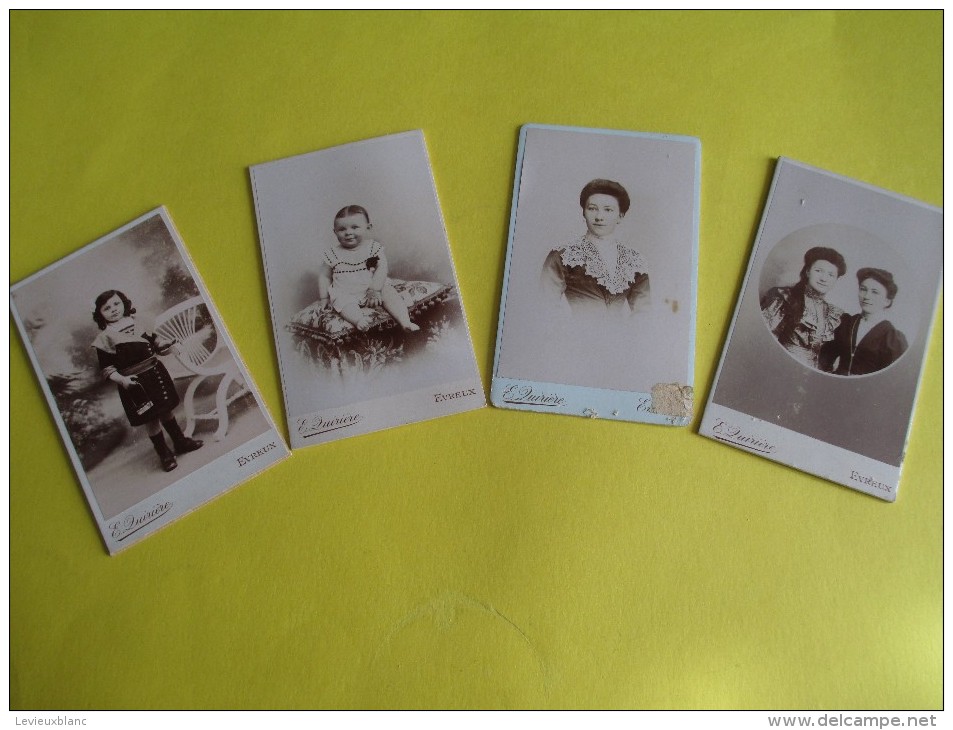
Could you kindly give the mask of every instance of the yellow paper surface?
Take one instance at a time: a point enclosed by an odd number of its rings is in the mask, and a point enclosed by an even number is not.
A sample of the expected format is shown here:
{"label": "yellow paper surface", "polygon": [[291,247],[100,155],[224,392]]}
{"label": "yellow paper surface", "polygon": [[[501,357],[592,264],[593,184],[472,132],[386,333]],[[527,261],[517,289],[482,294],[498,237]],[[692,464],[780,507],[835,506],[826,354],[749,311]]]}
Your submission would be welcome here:
{"label": "yellow paper surface", "polygon": [[[13,709],[168,708],[937,708],[942,706],[941,322],[935,322],[897,503],[892,505],[704,439],[691,428],[677,429],[488,409],[308,449],[115,558],[108,558],[16,332],[10,331],[10,702]],[[484,383],[492,364],[518,127],[533,122],[694,135],[703,142],[696,378],[697,403],[707,399],[777,155],[784,155],[941,206],[942,202],[942,12],[570,12],[78,13],[14,11],[10,18],[10,276],[21,279],[161,203],[167,205],[242,355],[279,424],[284,416],[247,168],[252,164],[407,129],[424,129]]]}

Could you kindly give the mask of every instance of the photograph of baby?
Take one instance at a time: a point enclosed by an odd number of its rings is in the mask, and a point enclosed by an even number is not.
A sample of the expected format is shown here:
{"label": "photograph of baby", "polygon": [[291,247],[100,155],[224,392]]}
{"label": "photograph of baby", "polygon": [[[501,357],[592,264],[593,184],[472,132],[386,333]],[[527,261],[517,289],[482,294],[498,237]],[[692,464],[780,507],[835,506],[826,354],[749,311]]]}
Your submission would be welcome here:
{"label": "photograph of baby", "polygon": [[938,290],[942,251],[942,212],[936,208],[783,158],[778,164],[745,284],[699,433],[891,501],[896,498],[896,490]]}
{"label": "photograph of baby", "polygon": [[[126,546],[288,454],[258,396],[183,249],[166,211],[159,208],[11,288],[11,307],[110,551]],[[239,463],[241,456],[260,451],[253,463]]]}
{"label": "photograph of baby", "polygon": [[372,226],[368,212],[360,205],[349,205],[337,212],[334,219],[334,232],[338,243],[327,250],[320,265],[318,286],[319,304],[322,308],[330,307],[361,333],[368,331],[374,324],[372,316],[376,307],[382,307],[406,333],[419,331],[420,327],[411,321],[407,306],[388,277],[387,261],[380,242],[372,238]]}
{"label": "photograph of baby", "polygon": [[251,167],[251,174],[292,446],[304,446],[481,407],[485,404],[422,133],[410,132],[355,143]]}
{"label": "photograph of baby", "polygon": [[526,124],[522,129],[494,373],[493,404],[499,406],[684,426],[691,418],[692,398],[700,145],[694,138]]}
{"label": "photograph of baby", "polygon": [[[299,289],[307,300],[317,293],[317,300],[294,314],[285,329],[294,334],[298,351],[317,366],[320,373],[330,373],[338,379],[344,394],[348,387],[365,387],[378,380],[384,364],[395,364],[422,345],[429,344],[432,348],[450,335],[450,318],[460,325],[463,316],[459,306],[453,307],[455,287],[441,282],[395,279],[389,276],[390,270],[383,243],[377,239],[369,211],[360,205],[350,204],[335,213],[332,227],[334,239],[324,250],[313,271],[308,271]],[[422,335],[410,335],[421,332],[421,325],[412,321],[411,314],[428,328]],[[436,277],[453,280],[451,276],[439,272]]]}

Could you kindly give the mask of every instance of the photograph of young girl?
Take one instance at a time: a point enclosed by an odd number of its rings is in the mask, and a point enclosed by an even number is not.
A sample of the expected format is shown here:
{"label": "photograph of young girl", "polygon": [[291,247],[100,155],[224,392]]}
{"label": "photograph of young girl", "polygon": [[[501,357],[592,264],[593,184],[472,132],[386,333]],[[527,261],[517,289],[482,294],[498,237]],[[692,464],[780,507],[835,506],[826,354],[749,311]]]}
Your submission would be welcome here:
{"label": "photograph of young girl", "polygon": [[[688,137],[531,125],[522,129],[494,373],[494,405],[532,408],[532,398],[515,399],[503,393],[551,393],[566,403],[547,411],[682,425],[692,416],[692,399],[700,143]],[[604,397],[605,408],[590,407]]]}
{"label": "photograph of young girl", "polygon": [[485,405],[422,133],[410,132],[355,143],[251,167],[257,215],[292,446],[304,446]]}
{"label": "photograph of young girl", "polygon": [[[131,426],[143,426],[153,444],[163,470],[167,472],[177,468],[176,454],[180,455],[197,450],[203,445],[203,441],[185,436],[176,420],[174,410],[180,401],[173,380],[160,358],[180,346],[172,339],[160,340],[154,325],[148,329],[143,326],[143,318],[136,319],[137,311],[128,297],[120,291],[110,289],[97,296],[92,315],[101,332],[92,343],[104,378],[117,384],[120,401]],[[175,453],[169,449],[163,434],[163,427],[171,439]]]}
{"label": "photograph of young girl", "polygon": [[[156,528],[257,472],[287,452],[185,254],[164,209],[157,210],[14,286],[10,292],[13,311],[110,551],[146,535],[140,513],[154,510],[156,504],[169,505],[155,521]],[[233,452],[269,447],[268,454],[253,464],[237,468]],[[217,462],[214,472],[204,468]]]}

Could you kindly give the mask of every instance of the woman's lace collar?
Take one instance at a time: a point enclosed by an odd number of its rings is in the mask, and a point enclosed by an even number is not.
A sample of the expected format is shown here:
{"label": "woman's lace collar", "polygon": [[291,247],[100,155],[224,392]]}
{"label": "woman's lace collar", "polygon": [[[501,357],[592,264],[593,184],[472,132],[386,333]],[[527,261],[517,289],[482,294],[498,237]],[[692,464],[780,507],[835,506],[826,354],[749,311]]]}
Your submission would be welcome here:
{"label": "woman's lace collar", "polygon": [[615,271],[610,272],[596,247],[584,234],[572,240],[561,249],[561,261],[566,266],[583,266],[588,276],[593,278],[611,294],[622,294],[635,280],[638,275],[646,271],[644,259],[640,253],[628,247],[621,242],[615,241],[618,251],[618,257]]}

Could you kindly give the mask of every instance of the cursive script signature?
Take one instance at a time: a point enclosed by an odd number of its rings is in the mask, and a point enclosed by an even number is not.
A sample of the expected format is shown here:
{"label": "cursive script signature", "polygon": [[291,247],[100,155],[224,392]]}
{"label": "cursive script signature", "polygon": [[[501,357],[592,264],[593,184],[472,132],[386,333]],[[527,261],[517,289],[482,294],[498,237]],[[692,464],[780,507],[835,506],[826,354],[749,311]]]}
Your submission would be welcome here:
{"label": "cursive script signature", "polygon": [[503,392],[503,401],[507,403],[541,405],[549,407],[557,407],[565,405],[565,398],[553,393],[542,393],[534,390],[531,386],[513,384],[506,387]]}
{"label": "cursive script signature", "polygon": [[147,510],[137,513],[130,513],[113,522],[108,525],[113,538],[121,541],[164,515],[171,509],[173,503],[170,501],[157,504]]}
{"label": "cursive script signature", "polygon": [[739,445],[756,452],[766,454],[773,454],[777,449],[775,445],[760,437],[746,433],[740,428],[721,419],[717,419],[715,424],[711,430],[716,439]]}
{"label": "cursive script signature", "polygon": [[298,419],[297,428],[299,435],[305,438],[330,431],[345,428],[357,424],[363,420],[362,414],[347,414],[345,415],[326,419],[319,416],[307,416]]}

